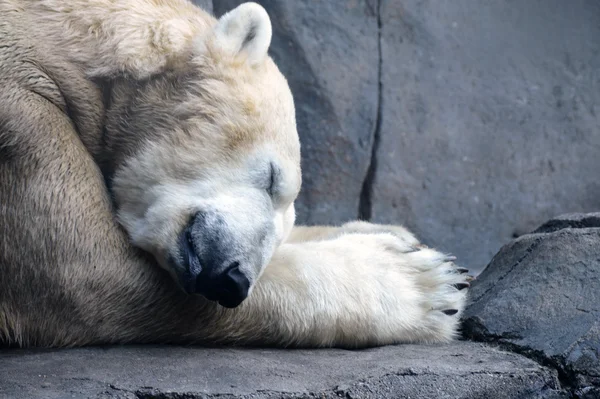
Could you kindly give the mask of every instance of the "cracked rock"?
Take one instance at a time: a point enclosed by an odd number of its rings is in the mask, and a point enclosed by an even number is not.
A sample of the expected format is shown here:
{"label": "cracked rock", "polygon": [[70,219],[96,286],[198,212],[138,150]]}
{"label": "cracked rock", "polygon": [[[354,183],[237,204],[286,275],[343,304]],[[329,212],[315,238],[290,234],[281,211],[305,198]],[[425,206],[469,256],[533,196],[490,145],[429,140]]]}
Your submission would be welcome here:
{"label": "cracked rock", "polygon": [[135,346],[57,350],[8,350],[0,352],[0,397],[55,398],[159,398],[163,399],[226,398],[379,398],[402,397],[425,398],[555,398],[568,397],[561,388],[555,371],[519,355],[502,351],[479,343],[456,342],[449,345],[430,346],[406,345],[353,351],[345,350],[297,350],[210,348],[163,346]]}
{"label": "cracked rock", "polygon": [[464,315],[465,335],[478,340],[497,342],[506,348],[525,355],[559,370],[562,382],[578,392],[579,397],[600,397],[600,213],[565,215],[551,220],[532,233],[522,236],[502,248],[489,265],[472,284],[470,292],[470,303]]}

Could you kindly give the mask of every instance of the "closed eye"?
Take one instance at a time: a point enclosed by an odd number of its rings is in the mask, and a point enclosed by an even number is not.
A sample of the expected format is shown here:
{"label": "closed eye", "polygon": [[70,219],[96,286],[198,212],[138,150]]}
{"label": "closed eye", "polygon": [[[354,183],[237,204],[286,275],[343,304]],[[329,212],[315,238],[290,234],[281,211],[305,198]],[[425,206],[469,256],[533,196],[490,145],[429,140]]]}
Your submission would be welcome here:
{"label": "closed eye", "polygon": [[268,194],[272,197],[277,194],[279,181],[280,179],[280,172],[278,167],[272,162],[269,165],[270,170],[269,171],[269,178],[267,186],[267,190]]}

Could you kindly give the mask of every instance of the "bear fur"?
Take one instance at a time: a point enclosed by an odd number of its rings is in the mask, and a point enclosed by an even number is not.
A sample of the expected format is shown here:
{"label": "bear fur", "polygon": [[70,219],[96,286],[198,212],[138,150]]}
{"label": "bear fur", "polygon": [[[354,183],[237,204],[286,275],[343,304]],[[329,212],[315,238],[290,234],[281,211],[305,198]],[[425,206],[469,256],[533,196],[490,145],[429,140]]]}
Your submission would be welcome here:
{"label": "bear fur", "polygon": [[[426,247],[403,227],[354,222],[338,227],[295,227],[293,202],[300,188],[300,146],[295,125],[293,99],[285,80],[267,53],[271,38],[271,23],[263,7],[253,3],[243,4],[218,20],[185,0],[0,0],[0,279],[0,344],[24,347],[48,347],[119,343],[210,343],[312,347],[360,347],[398,343],[449,342],[455,335],[467,293],[465,270],[455,266],[453,258]],[[194,260],[179,259],[181,230],[188,228],[193,256],[212,257],[216,272],[222,272],[212,250],[217,247],[234,261],[249,287],[243,302],[224,307],[206,295],[189,295],[185,279]],[[205,212],[202,226],[189,226],[191,214]]]}

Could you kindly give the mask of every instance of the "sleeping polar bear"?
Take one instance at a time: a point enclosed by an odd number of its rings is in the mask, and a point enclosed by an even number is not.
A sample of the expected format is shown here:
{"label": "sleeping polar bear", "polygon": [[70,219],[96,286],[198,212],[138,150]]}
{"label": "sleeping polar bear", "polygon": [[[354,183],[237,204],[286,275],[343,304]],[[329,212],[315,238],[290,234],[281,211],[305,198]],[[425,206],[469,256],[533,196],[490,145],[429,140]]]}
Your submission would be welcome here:
{"label": "sleeping polar bear", "polygon": [[68,346],[107,343],[219,343],[253,345],[358,347],[411,342],[431,343],[448,341],[455,335],[468,286],[465,270],[454,266],[453,258],[421,245],[405,228],[354,222],[338,227],[294,227],[294,201],[301,186],[300,147],[296,130],[293,101],[288,85],[267,53],[271,39],[271,24],[266,11],[255,3],[245,3],[217,20],[184,0],[0,0],[0,233],[0,342],[8,346]]}

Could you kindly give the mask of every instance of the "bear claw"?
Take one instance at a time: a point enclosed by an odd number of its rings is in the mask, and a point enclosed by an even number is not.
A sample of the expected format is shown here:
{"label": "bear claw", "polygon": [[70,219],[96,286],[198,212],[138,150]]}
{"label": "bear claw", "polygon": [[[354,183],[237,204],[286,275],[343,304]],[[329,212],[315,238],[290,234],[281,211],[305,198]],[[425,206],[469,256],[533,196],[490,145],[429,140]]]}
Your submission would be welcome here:
{"label": "bear claw", "polygon": [[459,291],[463,290],[463,289],[471,287],[469,286],[471,285],[467,282],[463,282],[465,283],[460,283],[454,284],[454,287]]}

